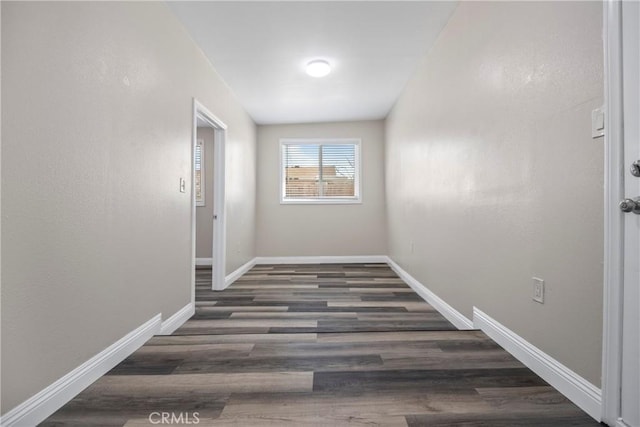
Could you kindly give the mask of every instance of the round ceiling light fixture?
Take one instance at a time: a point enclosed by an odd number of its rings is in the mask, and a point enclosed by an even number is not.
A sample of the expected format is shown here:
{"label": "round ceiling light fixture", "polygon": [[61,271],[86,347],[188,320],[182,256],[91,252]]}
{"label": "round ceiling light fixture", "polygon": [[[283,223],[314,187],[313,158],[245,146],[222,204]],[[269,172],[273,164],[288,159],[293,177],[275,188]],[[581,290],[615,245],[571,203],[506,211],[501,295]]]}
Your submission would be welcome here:
{"label": "round ceiling light fixture", "polygon": [[313,77],[323,77],[329,74],[331,70],[331,66],[327,61],[323,60],[312,60],[307,64],[306,69],[307,74]]}

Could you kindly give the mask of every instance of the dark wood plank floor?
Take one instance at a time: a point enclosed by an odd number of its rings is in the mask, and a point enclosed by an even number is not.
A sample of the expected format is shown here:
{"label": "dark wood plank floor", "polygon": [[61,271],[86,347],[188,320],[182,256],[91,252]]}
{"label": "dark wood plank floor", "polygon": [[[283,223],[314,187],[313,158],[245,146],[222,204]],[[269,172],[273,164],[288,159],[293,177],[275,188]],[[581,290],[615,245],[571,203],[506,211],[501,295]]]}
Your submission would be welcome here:
{"label": "dark wood plank floor", "polygon": [[384,264],[362,265],[287,265],[255,267],[223,292],[212,292],[210,271],[197,270],[196,314],[171,336],[154,338],[45,421],[44,426],[129,426],[152,425],[148,416],[154,412],[169,412],[193,424],[195,412],[200,425],[274,426],[279,425],[474,426],[593,426],[597,423],[479,331],[459,331],[419,297]]}

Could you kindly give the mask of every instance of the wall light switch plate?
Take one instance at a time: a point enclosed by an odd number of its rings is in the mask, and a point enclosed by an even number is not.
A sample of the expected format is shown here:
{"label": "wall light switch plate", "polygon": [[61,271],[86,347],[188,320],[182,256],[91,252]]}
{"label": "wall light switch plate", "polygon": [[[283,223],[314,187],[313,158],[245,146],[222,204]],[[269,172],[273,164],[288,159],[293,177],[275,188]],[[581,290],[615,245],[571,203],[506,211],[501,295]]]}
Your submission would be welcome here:
{"label": "wall light switch plate", "polygon": [[533,292],[532,299],[537,302],[543,304],[544,304],[544,280],[539,278],[534,277],[532,278],[533,282]]}
{"label": "wall light switch plate", "polygon": [[592,110],[592,138],[598,138],[604,136],[605,120],[605,115],[603,107],[596,109]]}
{"label": "wall light switch plate", "polygon": [[186,180],[184,178],[180,178],[180,191],[181,193],[185,193],[186,191]]}

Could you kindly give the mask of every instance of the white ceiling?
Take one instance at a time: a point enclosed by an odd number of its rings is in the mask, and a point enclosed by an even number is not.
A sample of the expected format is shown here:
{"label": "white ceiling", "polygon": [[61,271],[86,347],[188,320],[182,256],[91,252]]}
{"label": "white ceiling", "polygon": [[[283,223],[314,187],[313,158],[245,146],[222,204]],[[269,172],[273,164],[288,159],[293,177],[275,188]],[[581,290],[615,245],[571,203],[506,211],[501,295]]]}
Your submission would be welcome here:
{"label": "white ceiling", "polygon": [[[168,3],[170,7],[257,124],[319,122],[379,119],[386,116],[418,64],[433,44],[456,6],[456,2],[402,1],[307,1],[281,2],[207,1],[203,2],[182,1]],[[314,78],[305,74],[305,63],[316,58],[327,59],[334,69],[326,78]]]}

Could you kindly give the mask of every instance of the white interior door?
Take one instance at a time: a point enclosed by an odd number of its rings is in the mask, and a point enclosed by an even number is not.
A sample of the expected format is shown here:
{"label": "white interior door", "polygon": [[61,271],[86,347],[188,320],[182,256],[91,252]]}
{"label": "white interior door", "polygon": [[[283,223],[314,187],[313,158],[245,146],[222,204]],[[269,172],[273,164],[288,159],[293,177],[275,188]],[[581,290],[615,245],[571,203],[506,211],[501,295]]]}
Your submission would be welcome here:
{"label": "white interior door", "polygon": [[[637,204],[636,211],[624,213],[624,239],[623,296],[622,319],[621,401],[619,425],[636,427],[640,427],[640,1],[622,2],[622,39],[624,154],[624,196]],[[634,162],[638,162],[638,169],[634,174],[632,170]]]}

